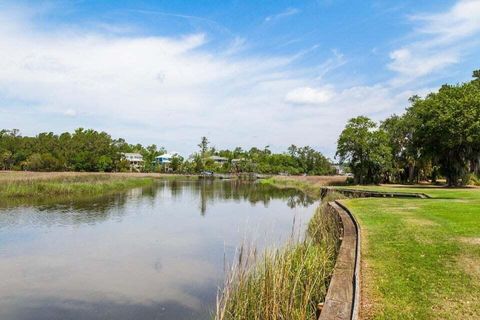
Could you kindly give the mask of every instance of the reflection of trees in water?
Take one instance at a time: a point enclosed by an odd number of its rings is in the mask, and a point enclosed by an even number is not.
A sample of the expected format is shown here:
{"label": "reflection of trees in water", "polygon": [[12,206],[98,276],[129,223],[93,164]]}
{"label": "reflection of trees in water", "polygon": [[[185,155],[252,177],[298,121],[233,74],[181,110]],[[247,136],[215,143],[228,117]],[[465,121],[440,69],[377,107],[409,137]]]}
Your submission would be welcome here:
{"label": "reflection of trees in water", "polygon": [[238,201],[244,200],[249,202],[254,205],[261,203],[267,208],[272,199],[281,199],[286,200],[287,205],[291,208],[302,206],[306,207],[314,202],[314,199],[299,191],[292,189],[281,189],[268,185],[237,180],[222,181],[208,180],[202,180],[197,182],[197,186],[196,190],[199,190],[200,196],[200,210],[202,215],[206,214],[207,204],[217,201],[233,200]]}
{"label": "reflection of trees in water", "polygon": [[[303,193],[293,189],[280,189],[269,185],[235,180],[223,181],[206,179],[197,181],[161,180],[150,186],[132,189],[127,191],[100,196],[53,197],[40,199],[36,198],[20,199],[0,199],[0,212],[6,209],[6,213],[0,214],[0,225],[19,223],[24,218],[24,214],[29,215],[29,219],[46,224],[69,224],[92,223],[104,221],[114,217],[120,217],[127,213],[125,204],[130,200],[141,198],[143,203],[149,202],[153,207],[157,198],[165,193],[170,193],[172,198],[181,199],[186,191],[199,199],[199,209],[202,216],[206,213],[208,204],[221,201],[247,201],[254,205],[260,203],[267,207],[272,199],[279,199],[286,200],[287,207],[308,206],[315,201]],[[38,213],[32,215],[32,211]],[[44,212],[49,214],[40,214]]]}
{"label": "reflection of trees in water", "polygon": [[169,188],[172,196],[174,198],[176,198],[182,195],[182,192],[184,187],[181,182],[180,182],[177,180],[172,180],[168,185]]}
{"label": "reflection of trees in water", "polygon": [[26,214],[34,223],[41,223],[46,225],[55,224],[63,224],[67,225],[85,223],[94,223],[104,221],[116,216],[120,217],[125,214],[125,204],[131,199],[146,197],[155,198],[155,190],[151,187],[135,188],[124,192],[92,197],[93,196],[79,196],[18,199],[3,199],[0,203],[0,212],[3,210],[9,210],[0,215],[0,225],[16,223],[22,221]]}

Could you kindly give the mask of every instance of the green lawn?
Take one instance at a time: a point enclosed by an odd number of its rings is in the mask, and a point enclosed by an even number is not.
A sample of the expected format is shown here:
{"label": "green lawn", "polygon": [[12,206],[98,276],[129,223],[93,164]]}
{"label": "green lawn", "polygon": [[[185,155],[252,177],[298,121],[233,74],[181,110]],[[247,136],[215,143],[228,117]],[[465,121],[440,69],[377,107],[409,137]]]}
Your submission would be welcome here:
{"label": "green lawn", "polygon": [[382,186],[365,188],[379,191],[422,192],[430,195],[433,199],[408,199],[362,198],[341,200],[359,220],[362,232],[362,318],[367,319],[480,319],[480,189],[411,188]]}

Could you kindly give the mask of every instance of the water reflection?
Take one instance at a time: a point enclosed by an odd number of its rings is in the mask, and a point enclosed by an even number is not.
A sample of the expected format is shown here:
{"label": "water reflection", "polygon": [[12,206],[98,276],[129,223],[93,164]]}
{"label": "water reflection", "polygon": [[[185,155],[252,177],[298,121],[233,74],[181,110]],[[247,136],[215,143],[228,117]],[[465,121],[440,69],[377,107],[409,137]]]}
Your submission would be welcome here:
{"label": "water reflection", "polygon": [[208,319],[210,310],[214,305],[217,286],[222,283],[224,254],[231,260],[235,247],[246,237],[256,239],[260,246],[282,241],[289,232],[294,215],[307,221],[313,210],[307,207],[314,201],[293,190],[280,190],[269,186],[235,181],[197,181],[193,182],[159,181],[155,186],[130,190],[124,193],[95,198],[65,199],[45,199],[41,201],[20,204],[4,203],[0,213],[0,272],[2,279],[0,290],[0,319]]}

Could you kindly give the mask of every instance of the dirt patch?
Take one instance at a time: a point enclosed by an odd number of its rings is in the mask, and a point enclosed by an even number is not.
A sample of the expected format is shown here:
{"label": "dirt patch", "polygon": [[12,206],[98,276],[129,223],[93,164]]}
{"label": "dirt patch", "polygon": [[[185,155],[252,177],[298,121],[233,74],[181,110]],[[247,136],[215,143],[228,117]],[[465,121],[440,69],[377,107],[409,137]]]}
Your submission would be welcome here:
{"label": "dirt patch", "polygon": [[471,320],[475,320],[479,319],[480,315],[479,300],[474,293],[467,293],[463,295],[456,297],[443,298],[440,303],[432,307],[436,319],[454,319]]}
{"label": "dirt patch", "polygon": [[468,274],[469,274],[478,279],[480,279],[480,258],[476,256],[474,256],[470,254],[463,254],[459,257],[458,262],[462,269]]}
{"label": "dirt patch", "polygon": [[418,209],[420,208],[416,206],[401,206],[399,207],[388,207],[388,210],[392,212],[398,213],[409,214]]}
{"label": "dirt patch", "polygon": [[463,243],[473,245],[480,245],[480,237],[462,237],[458,239],[458,240]]}
{"label": "dirt patch", "polygon": [[404,207],[399,207],[395,209],[404,210],[416,210],[420,208],[417,206],[402,206]]}
{"label": "dirt patch", "polygon": [[[380,299],[377,292],[375,292],[376,288],[374,284],[375,280],[374,272],[366,260],[361,256],[360,283],[361,290],[359,318],[363,320],[372,319],[379,313],[380,305]],[[365,254],[368,249],[368,235],[366,229],[362,228],[361,231],[361,254]]]}
{"label": "dirt patch", "polygon": [[429,236],[421,232],[416,232],[414,236],[415,240],[420,244],[425,245],[432,245],[436,244],[436,241]]}
{"label": "dirt patch", "polygon": [[406,222],[412,225],[421,226],[435,226],[438,224],[435,222],[427,219],[419,218],[409,217],[405,219]]}
{"label": "dirt patch", "polygon": [[[447,297],[438,297],[439,302],[432,308],[438,319],[480,319],[480,295],[478,294],[479,290],[462,291],[458,294]],[[467,253],[458,256],[457,263],[458,267],[472,277],[476,282],[480,280],[480,258]]]}

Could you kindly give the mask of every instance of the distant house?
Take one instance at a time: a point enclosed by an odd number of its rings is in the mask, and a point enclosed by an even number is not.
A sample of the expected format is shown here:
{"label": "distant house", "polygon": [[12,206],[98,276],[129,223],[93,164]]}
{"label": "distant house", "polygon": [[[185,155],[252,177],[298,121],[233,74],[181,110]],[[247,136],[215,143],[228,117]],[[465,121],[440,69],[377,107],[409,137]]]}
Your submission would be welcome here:
{"label": "distant house", "polygon": [[341,175],[345,175],[346,173],[343,166],[339,164],[334,164],[333,167],[334,169],[336,174]]}
{"label": "distant house", "polygon": [[129,162],[131,171],[132,170],[139,170],[143,165],[143,157],[141,154],[137,153],[122,153],[122,158]]}
{"label": "distant house", "polygon": [[207,159],[213,160],[213,162],[223,164],[223,163],[227,163],[228,162],[228,158],[217,156],[211,156]]}
{"label": "distant house", "polygon": [[180,156],[178,152],[170,152],[172,153],[167,153],[156,157],[155,159],[155,163],[158,164],[167,164],[171,163],[173,158],[176,157]]}

